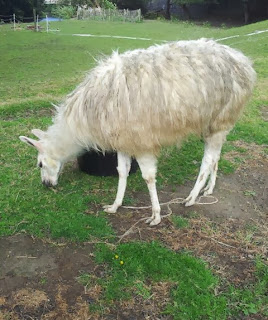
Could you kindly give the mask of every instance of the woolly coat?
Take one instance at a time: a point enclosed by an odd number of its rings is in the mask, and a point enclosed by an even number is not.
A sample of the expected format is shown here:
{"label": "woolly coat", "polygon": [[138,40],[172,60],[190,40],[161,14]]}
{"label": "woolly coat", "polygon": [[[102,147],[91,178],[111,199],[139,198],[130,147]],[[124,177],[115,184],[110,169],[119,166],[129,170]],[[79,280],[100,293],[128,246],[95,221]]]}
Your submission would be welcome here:
{"label": "woolly coat", "polygon": [[121,54],[114,52],[112,56],[100,61],[96,67],[92,69],[84,81],[68,96],[61,106],[55,122],[64,120],[79,144],[89,148],[93,148],[104,151],[111,150],[120,151],[132,156],[149,153],[157,154],[162,146],[178,144],[191,132],[206,137],[221,131],[229,131],[233,126],[252,91],[256,76],[249,59],[239,52],[229,47],[210,40],[201,39],[194,41],[180,41],[127,52]]}

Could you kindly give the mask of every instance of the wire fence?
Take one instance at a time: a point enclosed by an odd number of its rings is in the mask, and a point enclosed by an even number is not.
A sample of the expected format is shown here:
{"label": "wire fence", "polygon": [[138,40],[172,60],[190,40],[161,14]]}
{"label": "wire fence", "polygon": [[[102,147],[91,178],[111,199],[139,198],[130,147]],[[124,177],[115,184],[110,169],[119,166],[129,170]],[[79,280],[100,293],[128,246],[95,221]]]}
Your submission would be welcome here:
{"label": "wire fence", "polygon": [[0,15],[0,24],[11,23],[23,23],[32,22],[34,20],[33,16],[29,17],[21,17],[14,14],[10,15]]}
{"label": "wire fence", "polygon": [[[47,16],[41,20],[40,19],[39,15],[36,15],[34,19],[33,15],[32,17],[21,17],[14,14],[12,15],[0,15],[0,31],[5,31],[3,32],[12,31],[23,30],[44,31],[48,32],[50,31],[54,32],[55,31],[59,31],[59,29],[51,28],[51,22]],[[60,20],[62,19],[56,19],[56,21]]]}
{"label": "wire fence", "polygon": [[136,22],[140,22],[142,19],[141,11],[140,9],[136,10],[130,10],[126,9],[122,10],[114,9],[90,8],[86,9],[79,7],[78,6],[77,15],[77,19],[83,19],[100,20],[111,21]]}
{"label": "wire fence", "polygon": [[5,31],[9,31],[10,30],[14,31],[23,29],[27,28],[27,25],[30,29],[30,23],[31,25],[34,20],[34,18],[33,16],[29,17],[23,17],[13,14],[11,15],[0,15],[0,27],[4,27]]}
{"label": "wire fence", "polygon": [[[92,8],[86,9],[78,6],[76,18],[79,20],[90,20],[111,21],[134,22],[141,22],[142,20],[141,10],[130,10],[126,9],[124,10],[112,9]],[[59,29],[51,28],[50,21],[47,16],[41,21],[46,22],[40,24],[40,20],[38,15],[29,17],[24,17],[13,14],[11,15],[0,15],[0,31],[13,31],[27,29],[27,30],[42,31],[42,30],[47,32],[52,31],[59,31]]]}

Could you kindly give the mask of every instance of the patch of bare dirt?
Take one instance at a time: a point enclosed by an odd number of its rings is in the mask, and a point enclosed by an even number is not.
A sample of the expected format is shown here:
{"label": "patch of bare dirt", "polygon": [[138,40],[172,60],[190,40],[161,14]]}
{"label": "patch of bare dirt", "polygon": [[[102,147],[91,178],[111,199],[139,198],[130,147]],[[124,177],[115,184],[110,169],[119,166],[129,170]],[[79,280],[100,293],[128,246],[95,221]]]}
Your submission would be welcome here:
{"label": "patch of bare dirt", "polygon": [[88,304],[81,298],[84,293],[84,287],[77,281],[77,277],[83,272],[94,272],[95,265],[92,259],[92,245],[89,244],[85,245],[59,244],[44,242],[22,234],[0,239],[0,250],[1,254],[0,269],[0,319],[76,319],[90,319],[90,316],[84,317],[79,315],[81,312],[88,313]]}
{"label": "patch of bare dirt", "polygon": [[260,108],[260,109],[263,120],[267,122],[268,120],[268,106],[266,105],[265,105]]}
{"label": "patch of bare dirt", "polygon": [[[214,195],[218,199],[217,203],[209,205],[196,205],[187,208],[180,203],[162,207],[162,215],[172,214],[163,219],[160,225],[151,227],[139,220],[150,215],[150,209],[136,210],[121,208],[117,214],[110,214],[109,219],[121,242],[128,241],[144,241],[159,240],[174,251],[188,250],[207,261],[214,272],[236,285],[243,286],[254,279],[255,263],[256,255],[267,256],[268,240],[267,210],[268,162],[263,147],[236,142],[236,145],[248,151],[243,153],[232,152],[223,155],[230,160],[239,159],[239,164],[235,174],[219,175]],[[0,319],[18,320],[23,319],[70,320],[97,319],[118,319],[123,320],[138,319],[171,319],[160,314],[170,299],[171,283],[146,283],[150,288],[151,296],[146,298],[134,293],[132,300],[116,303],[112,306],[104,306],[102,315],[91,312],[89,306],[100,301],[103,288],[96,281],[85,287],[76,279],[84,272],[89,273],[94,280],[106,275],[103,265],[96,265],[92,256],[93,245],[89,243],[76,245],[43,241],[21,234],[0,238]],[[160,202],[166,202],[178,197],[185,198],[193,186],[193,182],[189,182],[175,190],[170,188],[159,190]],[[172,222],[172,216],[182,216],[189,220],[190,226],[178,230]],[[144,193],[136,193],[137,206],[150,205],[149,196]],[[257,314],[254,318],[241,317],[238,319],[265,319]]]}

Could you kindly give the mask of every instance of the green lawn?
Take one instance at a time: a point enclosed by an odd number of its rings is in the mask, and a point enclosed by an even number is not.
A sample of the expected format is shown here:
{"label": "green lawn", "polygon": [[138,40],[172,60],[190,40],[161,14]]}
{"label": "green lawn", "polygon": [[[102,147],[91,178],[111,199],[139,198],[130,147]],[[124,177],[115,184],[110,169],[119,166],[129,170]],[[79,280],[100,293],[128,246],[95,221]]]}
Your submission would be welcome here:
{"label": "green lawn", "polygon": [[[260,117],[260,107],[268,103],[267,87],[268,83],[268,32],[246,37],[247,33],[268,29],[268,21],[237,28],[226,29],[202,27],[187,23],[170,23],[158,21],[147,21],[135,24],[82,21],[64,21],[53,23],[52,28],[59,28],[60,32],[50,33],[36,33],[24,30],[13,32],[6,26],[0,26],[0,187],[0,236],[10,235],[22,231],[36,236],[75,241],[86,241],[92,239],[115,243],[116,235],[106,214],[96,207],[112,202],[116,192],[117,179],[112,177],[103,178],[89,177],[81,173],[70,164],[65,169],[55,190],[47,189],[40,184],[40,173],[36,167],[36,151],[21,143],[18,138],[19,135],[29,135],[32,128],[44,129],[51,124],[50,103],[57,102],[78,84],[88,70],[96,64],[95,59],[104,54],[109,54],[114,50],[123,51],[140,47],[146,47],[164,40],[194,39],[205,37],[217,39],[239,34],[239,38],[228,39],[221,42],[241,50],[253,60],[258,76],[258,81],[252,100],[247,106],[245,113],[229,136],[229,140],[240,140],[262,144],[268,144],[268,125]],[[109,304],[111,299],[117,299],[130,295],[132,291],[127,289],[134,286],[143,295],[150,294],[145,285],[146,279],[154,281],[167,280],[175,283],[171,294],[173,301],[163,312],[173,315],[175,319],[225,319],[229,314],[237,312],[254,313],[263,310],[265,286],[267,282],[267,271],[260,262],[258,266],[261,272],[254,288],[245,290],[229,289],[221,296],[215,296],[214,291],[219,281],[202,261],[187,254],[180,255],[154,243],[131,243],[117,246],[114,251],[104,246],[96,248],[97,263],[106,263],[110,273],[106,278],[99,280],[105,289],[102,304]],[[202,155],[202,143],[192,136],[179,153],[172,148],[164,150],[159,161],[159,188],[181,184],[187,179],[191,179],[197,174]],[[128,203],[133,203],[131,191],[147,191],[139,174],[129,177],[127,196]],[[111,35],[150,38],[151,41],[110,38],[74,37],[73,33],[88,33],[98,35]],[[221,159],[220,166],[221,172],[231,172],[236,168],[229,162]],[[154,266],[149,255],[158,257],[159,261],[163,261],[159,272],[149,272]],[[119,254],[128,262],[122,269],[113,258],[115,254]],[[176,220],[175,225],[187,227],[187,222]],[[236,148],[227,142],[224,151]],[[236,300],[246,299],[245,306],[241,306]],[[183,279],[180,268],[186,268]],[[180,312],[176,312],[179,304]],[[198,273],[204,276],[200,279]],[[127,290],[121,292],[121,287]]]}

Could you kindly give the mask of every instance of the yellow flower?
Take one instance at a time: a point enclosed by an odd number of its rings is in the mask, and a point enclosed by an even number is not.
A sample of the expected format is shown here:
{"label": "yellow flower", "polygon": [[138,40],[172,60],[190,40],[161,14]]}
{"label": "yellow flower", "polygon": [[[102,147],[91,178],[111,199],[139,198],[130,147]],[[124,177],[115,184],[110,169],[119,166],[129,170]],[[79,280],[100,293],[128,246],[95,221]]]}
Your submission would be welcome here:
{"label": "yellow flower", "polygon": [[123,265],[124,263],[125,262],[121,260],[120,263],[120,265]]}
{"label": "yellow flower", "polygon": [[115,259],[118,259],[120,257],[117,255],[115,255]]}

